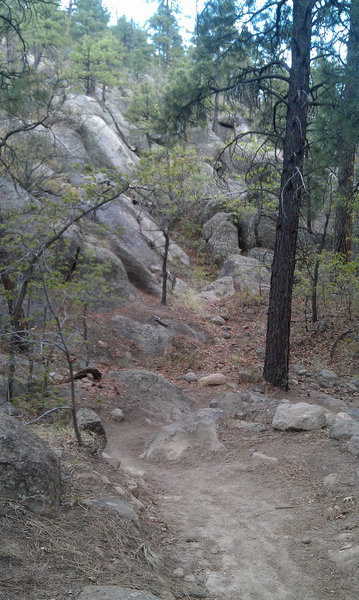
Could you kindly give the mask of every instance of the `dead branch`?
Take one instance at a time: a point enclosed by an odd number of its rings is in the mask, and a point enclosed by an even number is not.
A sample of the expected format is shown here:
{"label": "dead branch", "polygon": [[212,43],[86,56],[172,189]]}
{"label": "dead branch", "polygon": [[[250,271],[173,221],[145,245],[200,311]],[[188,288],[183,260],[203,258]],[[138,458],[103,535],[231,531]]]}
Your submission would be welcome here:
{"label": "dead branch", "polygon": [[332,346],[330,356],[330,360],[332,361],[334,357],[335,351],[339,342],[345,338],[348,335],[353,333],[353,330],[349,330],[345,332],[338,336]]}
{"label": "dead branch", "polygon": [[77,372],[74,376],[74,380],[82,379],[85,378],[90,373],[93,377],[94,381],[100,381],[102,377],[102,373],[96,368],[90,367],[86,367]]}

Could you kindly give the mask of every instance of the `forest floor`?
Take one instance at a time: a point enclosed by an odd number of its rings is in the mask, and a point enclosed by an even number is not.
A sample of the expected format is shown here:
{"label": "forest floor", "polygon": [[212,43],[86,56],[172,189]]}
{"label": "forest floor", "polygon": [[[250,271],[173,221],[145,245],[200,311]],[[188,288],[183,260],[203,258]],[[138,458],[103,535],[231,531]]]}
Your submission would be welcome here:
{"label": "forest floor", "polygon": [[[214,600],[359,600],[359,492],[358,461],[347,452],[345,444],[329,439],[328,429],[311,432],[281,432],[273,430],[264,415],[246,427],[229,416],[224,416],[217,427],[221,448],[216,451],[189,451],[176,461],[146,460],[140,457],[146,440],[161,426],[155,422],[139,422],[131,413],[119,424],[110,418],[110,410],[121,405],[119,392],[110,379],[105,378],[99,383],[84,381],[78,386],[78,404],[95,410],[103,419],[108,441],[104,454],[91,450],[91,444],[79,450],[69,426],[54,419],[51,424],[33,426],[35,430],[61,451],[64,491],[60,515],[53,519],[42,519],[15,506],[2,506],[1,577],[0,600],[63,600],[76,597],[86,585],[117,585],[149,591],[161,598],[202,598]],[[127,350],[132,352],[133,361],[128,368],[144,368],[159,372],[194,399],[194,409],[210,406],[208,402],[230,388],[205,388],[184,382],[182,375],[190,370],[201,375],[221,371],[238,391],[249,391],[254,385],[238,383],[238,370],[250,371],[262,386],[260,350],[264,348],[266,311],[266,301],[242,299],[198,307],[171,305],[164,307],[146,297],[146,311],[152,311],[161,318],[176,315],[177,320],[206,329],[209,341],[205,344],[180,340],[161,358],[143,358],[130,343],[119,346],[109,324],[109,315],[97,315],[94,339],[102,341],[92,359],[103,372],[118,370]],[[336,311],[326,315],[324,333],[305,325],[301,302],[294,303],[291,363],[302,363],[313,376],[294,376],[288,393],[266,387],[264,394],[270,398],[315,402],[311,385],[323,367],[337,372],[344,384],[359,370],[354,324],[338,318]],[[86,501],[107,496],[137,502],[138,520],[127,523],[112,512],[94,512]],[[343,385],[339,388],[320,390],[343,400],[351,407],[359,408],[359,394]],[[224,313],[233,334],[231,339],[223,339],[209,317]],[[132,319],[143,310],[143,304],[131,305]]]}

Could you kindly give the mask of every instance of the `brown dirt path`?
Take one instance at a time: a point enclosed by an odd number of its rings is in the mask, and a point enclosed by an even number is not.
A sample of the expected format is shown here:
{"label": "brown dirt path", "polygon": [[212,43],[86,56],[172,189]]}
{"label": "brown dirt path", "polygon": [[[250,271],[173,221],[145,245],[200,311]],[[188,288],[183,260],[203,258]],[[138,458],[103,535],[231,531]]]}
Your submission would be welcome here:
{"label": "brown dirt path", "polygon": [[[232,600],[351,600],[359,598],[358,584],[359,546],[359,518],[357,504],[359,497],[359,480],[355,472],[355,461],[339,444],[328,439],[328,432],[302,433],[276,433],[264,422],[259,431],[238,429],[233,419],[224,419],[219,434],[224,447],[216,453],[189,452],[176,462],[150,462],[140,458],[145,439],[155,430],[155,426],[124,423],[107,425],[109,443],[105,451],[134,475],[143,478],[150,487],[158,512],[158,519],[166,523],[168,544],[164,551],[165,559],[170,561],[175,574],[190,586],[189,597],[197,597]],[[254,450],[270,458],[252,457]],[[203,406],[203,396],[198,403]]]}

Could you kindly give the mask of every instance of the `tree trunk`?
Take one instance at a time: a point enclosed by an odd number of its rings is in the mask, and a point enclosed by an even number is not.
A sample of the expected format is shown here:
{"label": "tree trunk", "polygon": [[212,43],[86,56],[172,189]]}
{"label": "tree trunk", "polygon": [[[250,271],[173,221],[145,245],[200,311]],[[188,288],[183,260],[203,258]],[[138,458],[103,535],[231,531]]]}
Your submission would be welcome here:
{"label": "tree trunk", "polygon": [[43,50],[41,49],[36,49],[36,47],[35,46],[33,51],[34,59],[33,67],[36,71],[37,70],[40,64],[43,54]]}
{"label": "tree trunk", "polygon": [[86,76],[85,81],[85,89],[86,95],[90,96],[94,96],[96,87],[96,83],[95,79],[91,76]]}
{"label": "tree trunk", "polygon": [[161,304],[166,305],[167,299],[167,281],[168,277],[167,270],[167,266],[169,246],[170,240],[169,235],[167,232],[163,232],[164,238],[165,236],[165,241],[163,257],[162,266],[162,295]]}
{"label": "tree trunk", "polygon": [[11,260],[7,252],[4,247],[0,247],[0,277],[3,285],[8,308],[10,324],[10,336],[11,340],[10,344],[13,343],[15,348],[17,347],[23,350],[27,350],[28,344],[28,329],[23,307],[23,303],[19,305],[16,298],[16,293],[15,284],[8,272],[7,268]]}
{"label": "tree trunk", "polygon": [[272,268],[267,330],[264,378],[275,386],[288,389],[289,349],[292,295],[299,213],[299,209],[304,188],[303,173],[304,154],[306,145],[306,131],[308,104],[310,59],[313,0],[294,0],[291,53],[292,61],[289,84],[285,139],[283,153],[283,166],[281,179],[279,212],[277,224],[276,241]]}
{"label": "tree trunk", "polygon": [[313,277],[312,288],[312,296],[311,300],[312,304],[312,323],[316,323],[318,320],[317,292],[317,289],[319,276],[320,256],[324,249],[327,233],[329,223],[331,208],[331,201],[330,204],[329,210],[326,214],[325,223],[323,233],[321,237],[321,240],[316,259]]}
{"label": "tree trunk", "polygon": [[217,92],[214,97],[214,111],[212,125],[212,129],[213,133],[217,134],[218,126],[219,103],[219,93]]}
{"label": "tree trunk", "polygon": [[354,172],[355,154],[355,147],[351,148],[343,149],[340,159],[340,163],[338,171],[338,180],[337,203],[335,211],[334,240],[334,252],[342,254],[347,263],[350,259],[352,236],[352,225]]}
{"label": "tree trunk", "polygon": [[102,98],[101,98],[103,103],[107,102],[106,101],[106,88],[107,88],[106,84],[102,84]]}
{"label": "tree trunk", "polygon": [[345,77],[345,87],[342,102],[342,119],[343,129],[338,141],[338,147],[340,151],[338,165],[338,194],[335,215],[334,238],[334,251],[343,255],[346,261],[350,261],[352,230],[352,219],[354,195],[354,172],[356,149],[358,141],[359,110],[358,106],[359,98],[358,88],[359,68],[359,0],[352,0],[350,7],[350,27],[347,51],[347,59]]}
{"label": "tree trunk", "polygon": [[71,26],[73,13],[73,4],[74,4],[73,0],[69,0],[69,2],[67,12],[67,20],[66,35],[67,37],[70,33]]}

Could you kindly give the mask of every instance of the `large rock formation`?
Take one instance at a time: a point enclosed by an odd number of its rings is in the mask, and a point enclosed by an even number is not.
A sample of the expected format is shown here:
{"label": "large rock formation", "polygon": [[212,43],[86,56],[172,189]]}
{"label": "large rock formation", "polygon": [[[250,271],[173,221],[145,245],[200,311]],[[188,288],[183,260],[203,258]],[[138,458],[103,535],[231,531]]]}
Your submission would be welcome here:
{"label": "large rock formation", "polygon": [[261,216],[258,224],[256,227],[256,245],[274,250],[275,246],[276,232],[276,215],[270,216]]}
{"label": "large rock formation", "polygon": [[257,294],[270,286],[270,272],[263,263],[256,259],[238,254],[234,254],[227,257],[223,265],[219,274],[219,278],[228,277],[233,277],[234,288],[242,293]]}
{"label": "large rock formation", "polygon": [[159,297],[161,297],[161,289],[159,283],[154,275],[146,266],[143,261],[138,258],[131,252],[124,247],[118,237],[112,235],[111,240],[112,249],[121,260],[129,279],[134,286],[149,294]]}
{"label": "large rock formation", "polygon": [[0,498],[7,500],[15,500],[34,512],[50,516],[56,514],[59,504],[61,486],[60,467],[59,460],[42,439],[35,435],[30,428],[25,426],[4,412],[0,410]]}
{"label": "large rock formation", "polygon": [[[104,167],[129,174],[138,161],[137,148],[145,149],[146,145],[136,125],[127,122],[124,112],[131,98],[131,90],[113,90],[106,103],[82,94],[71,94],[64,103],[60,117],[51,130],[40,126],[27,134],[27,139],[41,142],[40,146],[48,148],[49,159],[44,167],[53,178],[68,191],[68,184],[81,188],[86,182],[83,169],[91,163],[94,173]],[[93,222],[87,221],[83,230],[94,238],[89,242],[96,250],[99,260],[106,259],[106,253],[113,252],[120,261],[112,272],[113,290],[122,304],[130,303],[132,297],[131,286],[153,295],[160,297],[159,281],[152,272],[160,267],[164,244],[164,236],[148,212],[125,197],[121,196],[92,215]],[[234,224],[230,214],[218,211],[219,189],[213,176],[215,170],[219,168],[216,160],[218,151],[222,146],[228,132],[245,132],[247,125],[240,115],[223,115],[218,122],[218,136],[209,127],[193,129],[189,135],[190,141],[202,159],[203,172],[207,172],[206,199],[201,204],[201,209],[195,217],[202,225],[208,259],[222,266],[227,258],[250,248],[255,244],[272,247],[275,233],[275,222],[265,218],[260,219],[255,211],[243,209],[238,225]],[[245,184],[234,176],[242,169],[228,152],[223,154],[221,163],[228,178],[227,190],[219,196],[241,201],[246,192]],[[15,190],[11,183],[3,183],[4,207],[12,209],[23,205],[30,196],[19,187]],[[186,253],[172,241],[169,250],[169,262],[187,266],[191,263]],[[98,228],[96,224],[107,228],[106,235]],[[234,153],[243,152],[237,148]]]}
{"label": "large rock formation", "polygon": [[134,342],[139,349],[146,355],[159,356],[163,355],[168,345],[169,336],[164,328],[146,323],[141,323],[127,317],[120,315],[116,315],[111,318],[112,323],[116,326],[120,338],[128,339]]}
{"label": "large rock formation", "polygon": [[[250,148],[245,142],[235,150],[235,156],[241,153],[242,161],[235,160],[230,152],[224,152],[218,164],[217,154],[228,134],[244,132],[248,126],[240,115],[221,115],[218,124],[217,136],[209,127],[193,129],[189,134],[189,140],[198,152],[206,178],[206,192],[194,217],[197,223],[203,225],[203,236],[208,259],[223,267],[220,277],[221,282],[204,291],[204,298],[214,299],[232,295],[235,291],[257,291],[261,284],[267,285],[269,277],[263,268],[241,256],[241,250],[246,251],[256,245],[273,248],[275,236],[275,218],[260,217],[257,211],[246,208],[245,201],[235,224],[231,215],[223,211],[223,197],[240,203],[246,195],[245,182],[237,177],[247,159],[244,155]],[[43,166],[49,178],[58,181],[58,190],[69,191],[69,184],[80,190],[87,182],[83,169],[90,164],[94,174],[105,167],[128,175],[138,161],[137,148],[146,149],[146,142],[136,125],[127,122],[124,112],[131,99],[131,90],[114,90],[105,103],[83,94],[71,94],[64,104],[59,119],[50,130],[40,126],[27,134],[27,141],[34,139],[34,147],[48,148],[48,160]],[[136,289],[160,298],[160,270],[164,245],[164,236],[147,210],[122,196],[97,211],[81,227],[81,235],[76,227],[65,236],[69,239],[77,232],[68,249],[69,261],[79,249],[91,248],[100,263],[113,265],[109,276],[115,304],[128,305],[136,295]],[[12,210],[23,206],[31,195],[7,182],[1,182],[0,197],[5,199],[1,207]],[[190,259],[179,245],[171,241],[169,252],[170,269],[190,265]],[[213,176],[221,168],[227,177],[227,187],[222,189]],[[231,278],[224,292],[222,284],[227,276]],[[111,302],[109,297],[104,308]],[[270,261],[260,259],[268,265]]]}
{"label": "large rock formation", "polygon": [[192,405],[192,400],[182,392],[180,388],[169,382],[161,375],[157,373],[145,370],[128,370],[124,371],[112,372],[105,377],[113,378],[119,383],[123,391],[121,395],[121,403],[126,405],[126,414],[132,413],[135,418],[148,418],[157,422],[166,423],[176,420],[189,413]]}
{"label": "large rock formation", "polygon": [[235,290],[233,281],[233,277],[230,276],[226,277],[222,277],[204,287],[199,294],[201,298],[206,300],[213,301],[231,297],[235,294]]}
{"label": "large rock formation", "polygon": [[[117,169],[124,173],[128,173],[139,159],[129,147],[118,125],[111,115],[111,111],[100,105],[95,99],[85,95],[72,96],[65,102],[64,111],[67,121],[70,125],[80,136],[82,144],[86,151],[88,157],[88,161],[97,166],[101,166],[112,169]],[[58,131],[58,143],[62,144],[61,131]],[[73,148],[68,146],[69,155],[72,153]],[[79,139],[75,147],[79,148]],[[69,140],[68,134],[66,139]]]}
{"label": "large rock formation", "polygon": [[208,258],[220,265],[222,265],[228,255],[231,254],[239,253],[238,229],[231,220],[231,217],[228,213],[218,212],[208,221],[204,225],[202,229],[202,235],[206,242],[206,246],[205,247]]}
{"label": "large rock formation", "polygon": [[[117,239],[117,247],[119,245],[132,255],[139,260],[148,268],[152,265],[160,265],[161,261],[160,257],[156,251],[149,245],[148,241],[142,233],[141,226],[139,220],[140,211],[133,204],[130,199],[123,195],[121,197],[96,212],[96,220],[100,225],[104,225]],[[155,229],[155,223],[153,222],[152,228]]]}
{"label": "large rock formation", "polygon": [[82,246],[85,251],[103,267],[104,278],[108,280],[110,289],[104,293],[98,290],[98,296],[94,302],[96,306],[106,309],[116,303],[117,306],[125,305],[137,298],[137,294],[134,288],[131,284],[125,268],[122,262],[114,252],[107,248],[98,244],[96,239],[92,236],[87,236]]}
{"label": "large rock formation", "polygon": [[117,329],[119,338],[130,340],[135,343],[144,355],[157,356],[162,356],[173,338],[185,338],[195,342],[201,343],[206,341],[206,335],[202,332],[194,329],[188,325],[179,321],[172,319],[161,319],[160,322],[152,316],[151,323],[145,322],[140,322],[123,315],[115,315],[110,319]]}

